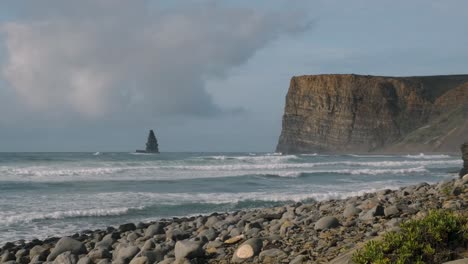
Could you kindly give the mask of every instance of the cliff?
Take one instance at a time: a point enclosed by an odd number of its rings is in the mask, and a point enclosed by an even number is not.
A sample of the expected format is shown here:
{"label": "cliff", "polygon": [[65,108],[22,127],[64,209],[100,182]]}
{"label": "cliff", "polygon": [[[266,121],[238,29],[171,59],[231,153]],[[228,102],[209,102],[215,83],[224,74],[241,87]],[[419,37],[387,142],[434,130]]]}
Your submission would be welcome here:
{"label": "cliff", "polygon": [[460,144],[468,139],[468,75],[429,76],[421,77],[394,77],[347,75],[313,75],[292,77],[287,95],[281,135],[276,151],[284,153],[327,152],[458,152]]}

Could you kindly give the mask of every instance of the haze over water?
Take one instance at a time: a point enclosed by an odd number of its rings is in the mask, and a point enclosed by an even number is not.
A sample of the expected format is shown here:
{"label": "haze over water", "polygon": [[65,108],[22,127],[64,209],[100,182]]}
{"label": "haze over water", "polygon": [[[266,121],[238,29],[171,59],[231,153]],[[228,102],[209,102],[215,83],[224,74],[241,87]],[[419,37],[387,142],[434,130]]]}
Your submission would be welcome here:
{"label": "haze over water", "polygon": [[148,221],[171,217],[230,211],[304,201],[342,198],[386,188],[396,189],[402,186],[423,182],[433,183],[455,177],[462,163],[459,157],[444,155],[320,155],[316,154],[302,155],[284,155],[265,153],[163,153],[158,155],[127,153],[0,153],[0,243],[22,239],[45,238],[49,236],[69,235],[87,229],[103,229],[110,225],[117,225],[128,222]]}

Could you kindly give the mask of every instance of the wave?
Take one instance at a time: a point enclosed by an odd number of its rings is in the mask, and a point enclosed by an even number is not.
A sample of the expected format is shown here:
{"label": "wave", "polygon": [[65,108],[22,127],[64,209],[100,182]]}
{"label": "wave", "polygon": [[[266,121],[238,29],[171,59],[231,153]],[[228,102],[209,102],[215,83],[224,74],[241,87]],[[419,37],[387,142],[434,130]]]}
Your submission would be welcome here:
{"label": "wave", "polygon": [[334,170],[326,170],[304,171],[294,171],[282,172],[275,174],[263,174],[263,176],[272,177],[289,177],[294,178],[311,176],[317,174],[337,174],[360,175],[374,175],[391,174],[395,175],[396,174],[406,174],[419,173],[430,172],[422,166],[421,167],[401,169],[360,169],[354,170],[350,169]]}
{"label": "wave", "polygon": [[423,153],[418,154],[420,155],[408,155],[404,156],[407,158],[414,159],[445,159],[452,158],[451,156],[447,155],[427,155]]}
{"label": "wave", "polygon": [[[24,223],[36,221],[40,220],[57,219],[73,218],[82,217],[92,217],[113,216],[124,215],[129,212],[130,208],[122,207],[124,208],[95,209],[79,210],[57,211],[45,213],[43,212],[38,212],[16,213],[13,215],[0,215],[0,222],[4,223],[8,225],[20,223]],[[143,207],[132,208],[132,209],[141,210]]]}
{"label": "wave", "polygon": [[227,155],[210,156],[198,157],[198,159],[207,160],[222,160],[220,161],[230,160],[234,161],[236,160],[246,162],[251,162],[255,163],[264,162],[276,162],[287,161],[292,160],[300,158],[299,157],[295,155],[275,155],[271,154],[261,155],[253,155],[249,154],[249,156],[225,156]]}
{"label": "wave", "polygon": [[[418,168],[416,171],[424,172],[421,167],[441,165],[445,167],[449,165],[461,165],[461,160],[414,160],[412,161],[380,161],[376,162],[372,161],[367,162],[347,161],[304,163],[270,163],[266,162],[261,164],[241,164],[237,163],[233,164],[189,165],[170,165],[142,166],[139,164],[132,166],[111,166],[92,168],[87,167],[81,168],[58,168],[43,166],[33,166],[21,168],[6,166],[0,166],[0,180],[11,181],[53,181],[76,180],[88,180],[92,181],[107,180],[123,180],[127,179],[142,180],[163,180],[223,177],[244,175],[280,173],[284,170],[317,173],[372,174],[370,175],[398,172],[406,173]],[[343,169],[337,170],[339,166],[345,167]],[[361,169],[358,167],[365,167]]]}

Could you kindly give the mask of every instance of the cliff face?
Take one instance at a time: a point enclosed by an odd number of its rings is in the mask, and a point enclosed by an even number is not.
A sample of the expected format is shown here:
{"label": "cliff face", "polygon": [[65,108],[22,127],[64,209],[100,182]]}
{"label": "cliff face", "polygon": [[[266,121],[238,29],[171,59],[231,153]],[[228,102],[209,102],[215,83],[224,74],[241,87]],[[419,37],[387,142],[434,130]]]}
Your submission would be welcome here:
{"label": "cliff face", "polygon": [[468,138],[468,75],[413,77],[391,77],[348,75],[313,75],[292,77],[287,97],[281,135],[276,151],[286,153],[319,152],[370,152],[374,151],[387,152],[413,152],[458,151],[460,144]]}

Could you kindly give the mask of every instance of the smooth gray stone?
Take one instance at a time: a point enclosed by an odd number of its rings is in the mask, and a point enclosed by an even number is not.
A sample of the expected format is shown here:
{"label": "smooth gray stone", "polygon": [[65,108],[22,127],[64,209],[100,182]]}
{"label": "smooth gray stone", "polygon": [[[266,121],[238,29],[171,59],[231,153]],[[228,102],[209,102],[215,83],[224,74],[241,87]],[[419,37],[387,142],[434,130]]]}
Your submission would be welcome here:
{"label": "smooth gray stone", "polygon": [[268,249],[261,252],[260,251],[259,257],[261,261],[263,261],[268,258],[278,260],[283,259],[287,257],[287,254],[283,251],[279,249],[274,248],[272,249]]}
{"label": "smooth gray stone", "polygon": [[62,253],[56,257],[53,263],[54,264],[77,264],[78,260],[78,257],[69,251]]}
{"label": "smooth gray stone", "polygon": [[309,258],[305,255],[299,255],[295,257],[289,264],[300,264],[307,263],[307,259]]}
{"label": "smooth gray stone", "polygon": [[58,241],[53,249],[47,258],[47,261],[51,261],[55,260],[56,257],[62,253],[69,251],[73,254],[78,255],[83,254],[87,254],[86,249],[83,243],[69,237],[63,237]]}
{"label": "smooth gray stone", "polygon": [[347,205],[343,213],[343,216],[349,218],[354,216],[359,215],[359,213],[363,210],[359,208],[358,208],[353,205]]}
{"label": "smooth gray stone", "polygon": [[[39,261],[45,261],[50,251],[49,249],[45,247],[40,245],[35,245],[29,252],[29,257],[31,260],[35,258]],[[37,259],[36,257],[37,255]]]}
{"label": "smooth gray stone", "polygon": [[150,260],[146,257],[136,257],[132,259],[129,264],[150,264],[155,262],[150,262]]}
{"label": "smooth gray stone", "polygon": [[377,216],[384,216],[384,209],[381,205],[377,205],[369,210],[359,218],[362,220],[367,221],[372,220]]}
{"label": "smooth gray stone", "polygon": [[399,210],[397,206],[391,205],[393,206],[389,206],[384,209],[384,214],[386,217],[390,217],[397,216],[400,214]]}
{"label": "smooth gray stone", "polygon": [[77,263],[78,264],[93,264],[93,263],[90,258],[85,256],[85,257],[80,258]]}
{"label": "smooth gray stone", "polygon": [[101,248],[96,248],[92,250],[87,254],[88,258],[95,262],[99,261],[101,259],[111,258],[112,256],[107,248],[105,248],[99,247]]}
{"label": "smooth gray stone", "polygon": [[165,234],[164,227],[162,224],[158,223],[157,223],[149,226],[145,231],[145,236],[148,237],[153,237],[154,235]]}
{"label": "smooth gray stone", "polygon": [[135,255],[139,252],[139,248],[135,246],[127,246],[119,249],[115,255],[115,260],[112,262],[119,263],[127,263],[132,260]]}
{"label": "smooth gray stone", "polygon": [[320,218],[315,224],[314,229],[317,230],[321,230],[333,228],[338,227],[340,224],[337,218],[333,216],[327,216]]}
{"label": "smooth gray stone", "polygon": [[97,243],[96,242],[95,248],[103,248],[110,249],[111,247],[115,242],[116,241],[113,234],[106,234],[108,235],[104,236],[102,240]]}

